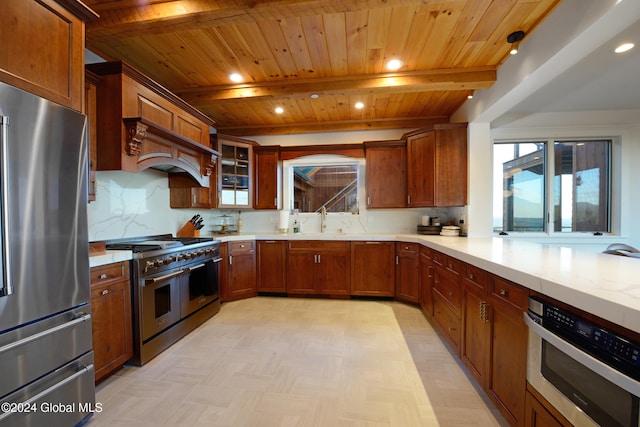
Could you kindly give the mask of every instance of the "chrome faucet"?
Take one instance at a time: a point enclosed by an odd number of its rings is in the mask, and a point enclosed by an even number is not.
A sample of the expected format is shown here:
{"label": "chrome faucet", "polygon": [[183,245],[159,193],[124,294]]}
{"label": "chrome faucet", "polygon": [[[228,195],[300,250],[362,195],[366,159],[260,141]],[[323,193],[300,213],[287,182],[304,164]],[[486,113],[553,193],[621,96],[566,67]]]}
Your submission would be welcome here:
{"label": "chrome faucet", "polygon": [[325,231],[326,227],[326,218],[327,212],[325,206],[322,206],[321,209],[321,231],[322,233]]}

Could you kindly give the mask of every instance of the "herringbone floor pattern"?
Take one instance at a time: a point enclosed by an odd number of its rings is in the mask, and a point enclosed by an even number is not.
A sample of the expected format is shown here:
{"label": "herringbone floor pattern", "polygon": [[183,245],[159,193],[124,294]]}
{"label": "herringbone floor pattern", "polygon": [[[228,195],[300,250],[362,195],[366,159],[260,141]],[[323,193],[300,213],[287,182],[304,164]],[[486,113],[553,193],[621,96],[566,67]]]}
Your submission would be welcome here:
{"label": "herringbone floor pattern", "polygon": [[216,316],[143,367],[126,367],[98,386],[97,398],[104,410],[94,416],[87,426],[221,426],[281,427],[296,426],[393,426],[402,427],[425,426],[507,426],[483,393],[476,388],[417,308],[396,302],[378,301],[258,297],[224,304]]}

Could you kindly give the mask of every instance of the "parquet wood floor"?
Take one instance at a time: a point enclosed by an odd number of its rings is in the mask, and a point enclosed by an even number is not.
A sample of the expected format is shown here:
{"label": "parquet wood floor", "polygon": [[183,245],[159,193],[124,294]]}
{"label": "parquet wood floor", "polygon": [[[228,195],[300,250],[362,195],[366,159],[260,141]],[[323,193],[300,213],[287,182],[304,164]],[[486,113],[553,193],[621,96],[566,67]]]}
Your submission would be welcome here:
{"label": "parquet wood floor", "polygon": [[458,361],[452,356],[418,308],[391,301],[346,300],[257,297],[223,304],[220,313],[141,368],[126,366],[97,387],[97,400],[104,408],[88,422],[87,427],[152,426],[251,426],[262,427],[317,426],[393,426],[402,427],[425,426],[507,426],[505,422],[481,390],[473,384]]}

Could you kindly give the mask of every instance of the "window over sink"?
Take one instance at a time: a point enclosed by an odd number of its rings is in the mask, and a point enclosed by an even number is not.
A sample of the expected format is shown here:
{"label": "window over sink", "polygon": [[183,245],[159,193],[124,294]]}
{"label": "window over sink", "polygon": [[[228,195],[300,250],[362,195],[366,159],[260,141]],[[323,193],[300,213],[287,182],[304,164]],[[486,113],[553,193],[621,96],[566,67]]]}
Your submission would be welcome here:
{"label": "window over sink", "polygon": [[284,190],[284,198],[289,208],[296,209],[301,213],[311,213],[320,212],[324,206],[328,213],[348,213],[355,214],[359,213],[360,177],[364,167],[364,161],[338,156],[313,155],[283,162],[283,173],[285,181]]}

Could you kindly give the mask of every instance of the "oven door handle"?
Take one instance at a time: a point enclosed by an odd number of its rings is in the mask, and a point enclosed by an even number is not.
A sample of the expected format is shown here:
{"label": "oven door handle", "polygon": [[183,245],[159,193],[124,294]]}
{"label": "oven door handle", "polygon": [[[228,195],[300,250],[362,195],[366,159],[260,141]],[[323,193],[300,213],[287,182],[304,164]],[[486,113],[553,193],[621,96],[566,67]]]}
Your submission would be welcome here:
{"label": "oven door handle", "polygon": [[576,361],[632,394],[636,396],[640,396],[640,383],[602,362],[549,331],[536,322],[525,312],[524,315],[524,320],[530,330],[541,338],[545,340]]}
{"label": "oven door handle", "polygon": [[145,279],[145,281],[144,286],[145,286],[149,285],[168,280],[169,279],[182,274],[185,270],[179,270],[172,273],[165,275],[152,278],[149,278]]}

